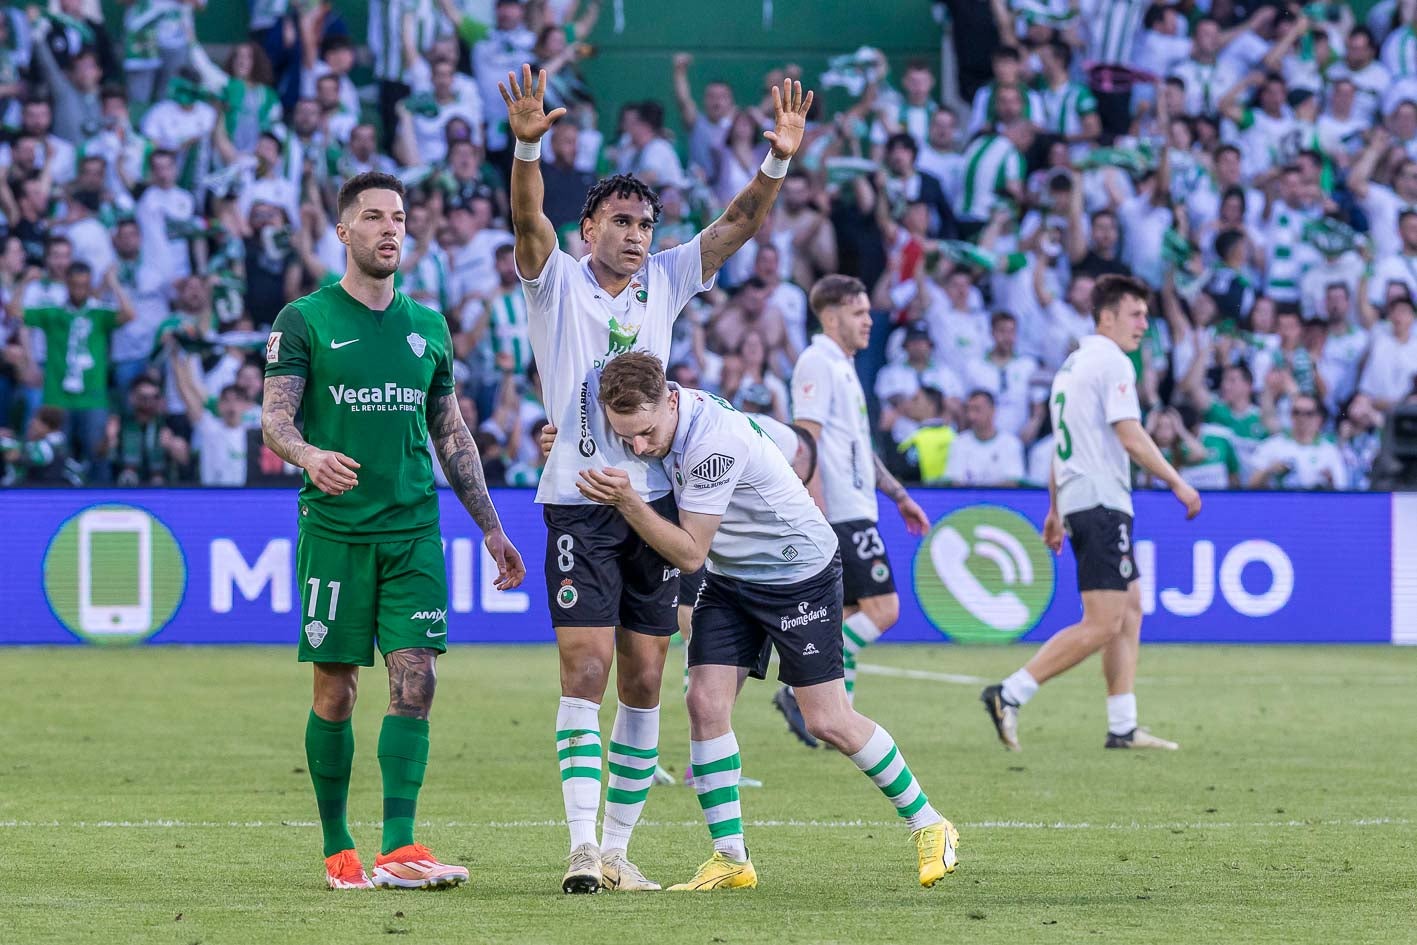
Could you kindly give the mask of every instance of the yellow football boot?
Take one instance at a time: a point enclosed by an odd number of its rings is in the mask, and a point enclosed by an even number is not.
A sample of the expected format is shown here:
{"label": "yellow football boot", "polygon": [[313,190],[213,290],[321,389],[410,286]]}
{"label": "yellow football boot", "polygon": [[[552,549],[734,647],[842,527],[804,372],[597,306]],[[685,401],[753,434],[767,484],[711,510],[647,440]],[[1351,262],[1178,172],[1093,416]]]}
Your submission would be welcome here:
{"label": "yellow football boot", "polygon": [[701,865],[693,878],[687,882],[671,886],[669,891],[707,891],[723,889],[747,889],[756,888],[757,880],[756,871],[749,860],[737,861],[731,859],[721,852],[715,851],[711,859]]}
{"label": "yellow football boot", "polygon": [[920,886],[930,888],[947,874],[955,870],[958,860],[956,849],[959,843],[959,833],[949,820],[942,820],[937,823],[917,830],[911,835],[917,849]]}

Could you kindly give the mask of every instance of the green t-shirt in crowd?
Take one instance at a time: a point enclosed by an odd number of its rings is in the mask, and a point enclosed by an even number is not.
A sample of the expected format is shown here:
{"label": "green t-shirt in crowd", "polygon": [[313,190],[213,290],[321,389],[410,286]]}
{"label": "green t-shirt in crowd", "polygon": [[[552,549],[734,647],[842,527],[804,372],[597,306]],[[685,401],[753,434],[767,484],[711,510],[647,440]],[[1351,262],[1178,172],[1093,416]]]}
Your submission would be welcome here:
{"label": "green t-shirt in crowd", "polygon": [[117,324],[117,313],[113,309],[101,306],[91,299],[81,309],[68,306],[27,309],[24,318],[27,324],[42,331],[46,340],[47,357],[44,374],[43,403],[68,410],[102,408],[108,407],[110,337]]}
{"label": "green t-shirt in crowd", "polygon": [[1199,439],[1204,452],[1198,454],[1186,449],[1180,457],[1179,470],[1183,479],[1197,489],[1225,489],[1231,487],[1231,476],[1239,476],[1241,469],[1239,457],[1230,440],[1224,436],[1203,432]]}
{"label": "green t-shirt in crowd", "polygon": [[301,406],[304,438],[317,448],[341,452],[359,463],[357,486],[341,496],[328,496],[313,485],[307,475],[299,495],[300,527],[318,536],[360,543],[404,540],[438,532],[438,504],[427,443],[426,409],[430,400],[454,393],[452,343],[445,317],[396,290],[387,310],[374,312],[334,283],[288,305],[278,315],[267,345],[266,377],[294,375],[307,379]]}
{"label": "green t-shirt in crowd", "polygon": [[1244,413],[1237,414],[1223,401],[1216,400],[1208,408],[1203,418],[1203,422],[1225,428],[1239,438],[1247,440],[1261,441],[1270,435],[1264,424],[1260,410],[1252,404]]}

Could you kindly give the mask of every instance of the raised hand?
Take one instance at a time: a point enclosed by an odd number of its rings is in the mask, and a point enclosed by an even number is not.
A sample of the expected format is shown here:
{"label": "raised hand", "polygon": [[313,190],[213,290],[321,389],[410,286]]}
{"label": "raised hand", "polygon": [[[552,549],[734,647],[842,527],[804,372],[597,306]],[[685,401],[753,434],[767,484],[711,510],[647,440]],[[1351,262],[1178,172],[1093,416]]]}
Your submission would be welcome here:
{"label": "raised hand", "polygon": [[801,144],[805,128],[805,120],[813,99],[813,92],[809,90],[804,95],[800,81],[785,79],[780,88],[774,84],[771,91],[775,116],[775,130],[764,132],[764,137],[771,142],[771,148],[775,157],[785,160],[793,156]]}
{"label": "raised hand", "polygon": [[533,81],[531,65],[523,64],[522,79],[519,84],[514,73],[508,72],[506,84],[498,82],[498,88],[507,107],[509,129],[517,140],[529,143],[537,142],[550,128],[552,124],[566,113],[566,108],[558,108],[547,114],[544,109],[544,96],[547,78],[545,70],[540,70]]}

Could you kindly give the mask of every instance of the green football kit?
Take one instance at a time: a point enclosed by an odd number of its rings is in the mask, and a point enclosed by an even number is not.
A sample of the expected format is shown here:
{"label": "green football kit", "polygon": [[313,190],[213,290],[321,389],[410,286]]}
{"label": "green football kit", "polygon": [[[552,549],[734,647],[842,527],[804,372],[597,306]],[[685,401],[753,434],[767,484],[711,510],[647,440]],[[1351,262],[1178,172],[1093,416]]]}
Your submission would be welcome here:
{"label": "green football kit", "polygon": [[297,575],[301,595],[299,660],[372,666],[375,642],[382,654],[413,647],[446,650],[448,596],[436,490],[428,450],[426,412],[429,400],[453,393],[452,344],[445,317],[397,290],[387,310],[372,311],[335,283],[289,304],[278,315],[267,344],[266,377],[299,376],[307,380],[301,405],[303,437],[316,448],[344,453],[359,463],[358,486],[339,496],[322,493],[306,475],[299,496]]}

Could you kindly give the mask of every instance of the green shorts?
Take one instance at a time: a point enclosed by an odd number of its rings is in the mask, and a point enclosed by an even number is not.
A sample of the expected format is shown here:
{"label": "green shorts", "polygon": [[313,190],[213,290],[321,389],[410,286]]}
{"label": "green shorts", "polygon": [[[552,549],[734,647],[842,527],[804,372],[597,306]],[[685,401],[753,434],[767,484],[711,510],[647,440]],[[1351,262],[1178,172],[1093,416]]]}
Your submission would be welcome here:
{"label": "green shorts", "polygon": [[438,533],[410,540],[379,543],[355,544],[300,532],[297,547],[297,578],[300,590],[301,637],[299,641],[299,661],[372,666],[375,641],[382,655],[399,649],[424,648],[446,651],[448,594],[442,541]]}

